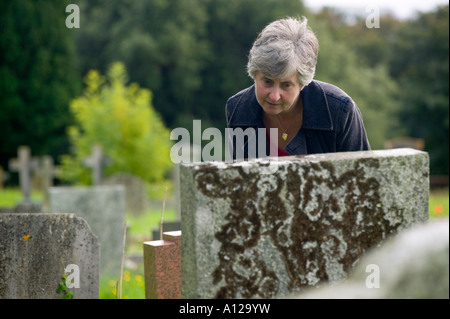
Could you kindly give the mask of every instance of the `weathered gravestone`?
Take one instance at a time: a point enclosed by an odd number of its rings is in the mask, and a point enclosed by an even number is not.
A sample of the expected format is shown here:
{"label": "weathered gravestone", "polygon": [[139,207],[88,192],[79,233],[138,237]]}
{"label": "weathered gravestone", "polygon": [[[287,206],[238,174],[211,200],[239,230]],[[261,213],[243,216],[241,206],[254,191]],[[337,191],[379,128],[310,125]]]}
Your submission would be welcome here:
{"label": "weathered gravestone", "polygon": [[17,171],[19,175],[19,182],[21,191],[23,196],[23,200],[17,204],[17,208],[22,212],[39,212],[41,209],[41,205],[31,202],[31,172],[38,168],[39,162],[37,158],[32,158],[30,148],[27,146],[20,146],[18,149],[18,158],[9,160],[9,169],[12,171]]}
{"label": "weathered gravestone", "polygon": [[56,299],[62,297],[63,293],[56,293],[64,273],[69,280],[67,285],[70,291],[73,291],[73,297],[83,299],[99,297],[99,271],[100,253],[97,238],[91,231],[85,220],[72,214],[29,214],[25,213],[11,214],[0,214],[0,299],[20,299],[24,298],[37,299]]}
{"label": "weathered gravestone", "polygon": [[353,152],[278,158],[278,169],[271,174],[260,174],[269,165],[265,159],[231,164],[219,163],[200,163],[186,164],[181,167],[182,247],[182,288],[183,298],[273,298],[300,291],[308,286],[318,286],[322,282],[338,282],[345,279],[348,272],[366,251],[380,244],[388,236],[414,224],[428,219],[429,161],[427,153],[410,149],[398,149],[381,151]]}
{"label": "weathered gravestone", "polygon": [[148,206],[148,197],[147,188],[145,182],[139,177],[132,174],[126,173],[117,173],[110,176],[103,180],[102,185],[121,185],[125,188],[126,207],[126,211],[132,214],[138,215],[143,214],[146,210]]}
{"label": "weathered gravestone", "polygon": [[49,205],[49,188],[53,186],[53,182],[54,178],[58,176],[60,172],[58,168],[54,166],[53,158],[47,155],[40,158],[40,165],[35,174],[35,178],[39,182],[37,183],[39,187],[43,194],[43,206],[47,209]]}
{"label": "weathered gravestone", "polygon": [[449,218],[436,218],[425,223],[416,225],[389,238],[379,247],[368,252],[358,263],[354,270],[350,272],[349,277],[345,282],[334,285],[326,285],[317,289],[312,288],[295,295],[288,298],[316,299],[353,299],[357,298],[380,299],[400,298],[405,299],[449,299]]}
{"label": "weathered gravestone", "polygon": [[90,226],[94,234],[98,236],[99,241],[101,248],[101,265],[100,270],[102,274],[119,274],[120,270],[125,216],[125,192],[123,186],[117,185],[113,186],[73,187],[56,187],[50,188],[50,213],[72,213],[86,220]]}

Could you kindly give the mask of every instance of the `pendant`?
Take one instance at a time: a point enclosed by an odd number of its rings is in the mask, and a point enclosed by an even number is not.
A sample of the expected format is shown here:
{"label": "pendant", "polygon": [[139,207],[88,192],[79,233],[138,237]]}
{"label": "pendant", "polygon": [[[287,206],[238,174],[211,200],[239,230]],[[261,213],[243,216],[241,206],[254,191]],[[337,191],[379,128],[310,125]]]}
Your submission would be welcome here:
{"label": "pendant", "polygon": [[284,133],[282,134],[282,138],[285,142],[287,140],[288,136],[288,134]]}

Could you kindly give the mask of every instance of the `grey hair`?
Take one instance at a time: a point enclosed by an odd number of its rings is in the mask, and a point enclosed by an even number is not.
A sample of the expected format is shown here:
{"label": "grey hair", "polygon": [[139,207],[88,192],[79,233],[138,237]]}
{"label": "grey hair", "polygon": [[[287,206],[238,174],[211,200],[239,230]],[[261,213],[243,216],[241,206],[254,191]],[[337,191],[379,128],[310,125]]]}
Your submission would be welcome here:
{"label": "grey hair", "polygon": [[275,21],[266,26],[258,36],[253,45],[250,51],[247,67],[247,71],[250,77],[254,78],[257,71],[261,71],[266,76],[272,78],[281,78],[289,76],[297,71],[299,80],[302,88],[308,85],[314,77],[316,66],[319,47],[318,40],[313,32],[307,24],[307,20],[304,16],[303,19],[288,18]]}

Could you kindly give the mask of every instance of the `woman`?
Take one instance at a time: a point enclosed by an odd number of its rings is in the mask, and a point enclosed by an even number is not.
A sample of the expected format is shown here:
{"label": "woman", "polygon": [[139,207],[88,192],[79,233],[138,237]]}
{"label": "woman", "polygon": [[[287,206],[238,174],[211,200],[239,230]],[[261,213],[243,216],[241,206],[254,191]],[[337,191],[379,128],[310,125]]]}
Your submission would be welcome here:
{"label": "woman", "polygon": [[[337,152],[369,150],[370,146],[366,134],[360,110],[349,96],[335,85],[313,80],[318,56],[318,40],[307,24],[306,18],[300,19],[288,18],[273,22],[264,28],[255,41],[249,55],[247,70],[255,84],[228,99],[226,106],[226,114],[230,137],[233,158],[298,155],[307,154]],[[271,128],[279,130],[277,135],[264,134]],[[265,148],[259,147],[265,142]]]}

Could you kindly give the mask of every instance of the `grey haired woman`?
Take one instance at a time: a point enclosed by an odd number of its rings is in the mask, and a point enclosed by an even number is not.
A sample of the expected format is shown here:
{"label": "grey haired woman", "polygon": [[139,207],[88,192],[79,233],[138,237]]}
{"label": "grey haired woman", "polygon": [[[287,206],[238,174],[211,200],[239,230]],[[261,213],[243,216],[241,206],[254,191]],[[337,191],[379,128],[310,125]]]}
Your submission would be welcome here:
{"label": "grey haired woman", "polygon": [[[233,159],[257,157],[294,155],[369,150],[370,147],[360,111],[352,99],[343,91],[334,85],[319,81],[313,80],[315,72],[319,48],[318,40],[307,24],[307,18],[288,18],[275,21],[266,26],[258,36],[250,51],[247,68],[249,76],[254,80],[254,84],[229,98],[226,104],[226,115],[231,150]],[[268,134],[270,128],[277,129],[277,135]]]}

